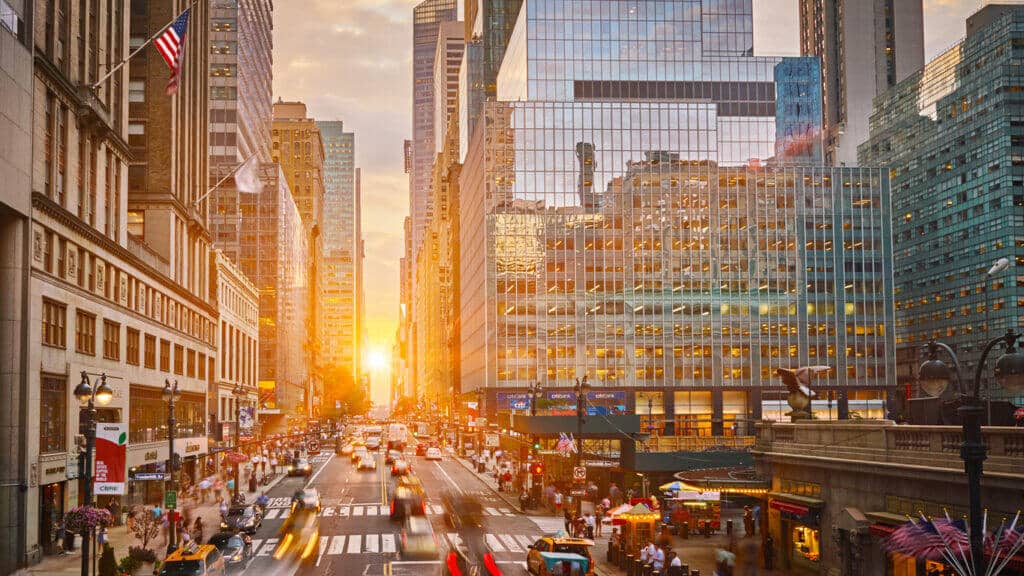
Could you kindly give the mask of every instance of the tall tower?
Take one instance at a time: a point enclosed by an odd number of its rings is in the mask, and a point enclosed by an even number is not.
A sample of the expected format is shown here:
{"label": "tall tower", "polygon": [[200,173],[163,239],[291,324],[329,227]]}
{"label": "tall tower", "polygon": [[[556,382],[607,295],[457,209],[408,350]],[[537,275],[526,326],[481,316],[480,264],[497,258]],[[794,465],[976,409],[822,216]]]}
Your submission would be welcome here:
{"label": "tall tower", "polygon": [[428,217],[432,167],[436,151],[434,129],[435,102],[434,83],[436,45],[442,23],[457,20],[457,0],[425,0],[414,8],[414,20],[413,135],[413,161],[410,194],[410,211],[413,229],[412,244],[413,256],[418,249]]}
{"label": "tall tower", "polygon": [[822,81],[824,101],[825,158],[828,163],[855,165],[857,158],[857,146],[868,139],[868,122],[874,98],[924,66],[923,16],[921,0],[800,0],[801,51],[804,56],[819,56],[822,61]]}

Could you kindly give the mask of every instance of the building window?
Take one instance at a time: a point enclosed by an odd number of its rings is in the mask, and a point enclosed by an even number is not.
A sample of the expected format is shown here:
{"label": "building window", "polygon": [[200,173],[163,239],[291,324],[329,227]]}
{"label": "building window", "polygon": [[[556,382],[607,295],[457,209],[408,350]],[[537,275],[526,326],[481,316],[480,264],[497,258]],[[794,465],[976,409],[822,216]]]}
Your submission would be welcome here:
{"label": "building window", "polygon": [[54,238],[54,233],[50,231],[46,231],[44,235],[43,254],[43,261],[44,271],[48,273],[53,273],[53,260]]}
{"label": "building window", "polygon": [[674,413],[676,429],[676,434],[682,436],[710,436],[713,411],[711,391],[676,391],[674,395]]}
{"label": "building window", "polygon": [[77,352],[90,355],[95,355],[96,329],[96,319],[95,315],[81,310],[76,310],[76,348]]}
{"label": "building window", "polygon": [[146,333],[145,338],[145,367],[151,369],[156,369],[156,340],[155,336]]}
{"label": "building window", "polygon": [[140,338],[140,334],[138,330],[130,328],[127,328],[126,361],[129,365],[138,365],[140,356],[139,354]]}
{"label": "building window", "polygon": [[160,370],[164,372],[170,372],[170,362],[171,346],[169,341],[161,339],[160,342]]}
{"label": "building window", "polygon": [[120,324],[106,320],[104,320],[104,345],[103,350],[104,354],[104,358],[114,360],[119,360],[120,354]]}
{"label": "building window", "polygon": [[184,350],[183,346],[179,345],[175,345],[174,356],[174,373],[178,375],[183,375],[184,357]]}
{"label": "building window", "polygon": [[131,80],[129,83],[129,94],[128,96],[129,102],[145,102],[145,82],[142,80]]}
{"label": "building window", "polygon": [[187,352],[187,370],[186,375],[191,378],[194,378],[196,375],[196,352],[190,348]]}
{"label": "building window", "polygon": [[67,435],[67,389],[65,376],[43,374],[41,378],[40,403],[40,437],[39,450],[41,454],[65,452]]}
{"label": "building window", "polygon": [[66,348],[66,306],[57,302],[43,298],[42,323],[42,343],[48,346],[60,348]]}
{"label": "building window", "polygon": [[[160,441],[167,439],[168,402],[162,398],[160,390],[132,386],[130,390],[131,401],[129,412],[129,441],[135,443]],[[177,438],[201,437],[206,435],[206,403],[203,395],[183,392],[175,402],[176,434]]]}

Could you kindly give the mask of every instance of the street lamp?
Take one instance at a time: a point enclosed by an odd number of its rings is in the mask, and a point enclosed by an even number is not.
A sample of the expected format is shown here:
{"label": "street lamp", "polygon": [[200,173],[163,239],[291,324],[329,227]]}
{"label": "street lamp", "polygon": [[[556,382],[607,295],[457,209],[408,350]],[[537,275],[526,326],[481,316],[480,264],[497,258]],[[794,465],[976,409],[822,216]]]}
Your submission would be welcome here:
{"label": "street lamp", "polygon": [[[240,384],[237,384],[231,392],[236,399],[236,418],[234,430],[234,450],[240,453],[240,427],[241,399],[246,396],[246,392]],[[239,494],[240,476],[240,463],[236,456],[234,466],[234,477],[233,500],[237,498]]]}
{"label": "street lamp", "polygon": [[586,392],[589,388],[586,375],[581,379],[577,379],[573,388],[576,394],[577,406],[577,437],[576,466],[582,465],[582,457],[583,447],[582,443],[583,427],[585,422],[586,408]]}
{"label": "street lamp", "polygon": [[981,501],[981,479],[986,452],[981,431],[981,417],[984,410],[979,400],[982,372],[988,355],[995,346],[1001,343],[1005,345],[1006,351],[997,361],[994,371],[996,381],[1007,390],[1016,393],[1024,393],[1024,356],[1015,349],[1015,344],[1022,335],[1011,329],[1004,335],[993,339],[986,343],[976,369],[971,394],[967,395],[959,372],[960,366],[954,351],[947,345],[934,341],[928,344],[929,359],[920,366],[918,380],[922,390],[929,395],[937,397],[945,391],[951,380],[950,369],[938,358],[939,350],[945,350],[953,360],[960,389],[961,406],[957,409],[962,422],[963,440],[961,454],[968,482],[969,500],[969,531],[971,558],[975,574],[986,574],[986,562],[983,543],[983,515]]}
{"label": "street lamp", "polygon": [[[96,404],[105,405],[113,399],[113,390],[107,385],[105,373],[100,375],[98,386],[94,388],[89,381],[89,375],[82,370],[80,383],[75,387],[74,394],[80,404],[80,432],[84,435],[86,443],[85,451],[79,455],[79,465],[85,486],[84,505],[88,507],[93,507],[93,454],[95,446],[96,430]],[[91,527],[85,526],[82,531],[82,554],[81,571],[83,575],[88,574],[90,565],[90,551]]]}
{"label": "street lamp", "polygon": [[[178,383],[176,379],[172,384],[169,379],[165,379],[165,386],[162,391],[162,398],[168,402],[168,443],[169,453],[167,469],[168,474],[167,491],[176,493],[177,487],[174,465],[175,461],[174,441],[175,437],[175,400],[178,395]],[[171,506],[167,511],[169,522],[168,554],[176,549],[177,535],[177,525],[175,515],[175,506]]]}

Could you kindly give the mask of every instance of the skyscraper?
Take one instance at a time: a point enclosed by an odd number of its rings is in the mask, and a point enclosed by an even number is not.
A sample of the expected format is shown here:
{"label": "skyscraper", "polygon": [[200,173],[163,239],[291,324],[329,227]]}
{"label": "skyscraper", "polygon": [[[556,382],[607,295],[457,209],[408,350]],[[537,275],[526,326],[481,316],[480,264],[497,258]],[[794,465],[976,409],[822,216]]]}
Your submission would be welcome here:
{"label": "skyscraper", "polygon": [[323,254],[321,268],[324,289],[322,337],[324,346],[323,360],[329,366],[337,366],[351,370],[354,380],[359,378],[359,352],[357,348],[357,262],[361,248],[358,234],[356,207],[355,133],[345,132],[341,121],[317,121],[324,147],[324,185],[322,246]]}
{"label": "skyscraper", "polygon": [[415,255],[428,219],[430,194],[431,172],[436,153],[434,128],[435,100],[434,88],[435,56],[440,29],[444,22],[453,22],[457,20],[457,0],[424,0],[414,8],[413,37],[413,141],[412,170],[410,188],[410,213],[412,220],[412,250]]}
{"label": "skyscraper", "polygon": [[985,273],[1002,256],[1016,263],[1024,231],[1024,204],[1020,125],[1024,105],[1016,95],[1024,79],[1019,67],[1013,64],[1024,55],[1024,6],[988,5],[967,19],[967,36],[878,99],[871,118],[870,139],[859,148],[861,162],[887,166],[892,181],[897,360],[900,382],[915,383],[920,347],[935,338],[955,348],[964,366],[976,365],[985,342],[1018,325],[1019,310],[1024,301],[1024,278],[1014,267],[993,278]]}
{"label": "skyscraper", "polygon": [[449,21],[441,24],[438,34],[435,54],[433,79],[434,85],[434,96],[433,132],[435,140],[434,146],[435,154],[440,154],[443,148],[449,119],[456,109],[459,87],[458,78],[465,45],[462,22]]}
{"label": "skyscraper", "polygon": [[923,17],[922,0],[800,0],[801,53],[806,56],[819,56],[822,61],[822,82],[824,99],[825,155],[827,163],[855,165],[857,159],[857,146],[868,138],[868,122],[874,98],[920,69],[924,64]]}
{"label": "skyscraper", "polygon": [[[815,384],[839,398],[835,405],[817,401],[811,409],[822,417],[843,417],[852,409],[846,393],[856,391],[862,416],[881,416],[894,384],[889,243],[885,228],[889,189],[885,174],[877,169],[790,168],[774,165],[778,76],[795,85],[814,77],[812,70],[777,68],[785,59],[752,57],[752,17],[749,2],[588,2],[586,14],[572,4],[527,1],[511,36],[497,80],[497,100],[485,102],[460,175],[459,214],[462,390],[485,389],[486,405],[509,410],[509,393],[538,381],[547,388],[565,388],[584,375],[623,407],[640,415],[645,433],[729,436],[744,420],[784,416],[774,369],[816,363],[833,368]],[[796,125],[801,115],[782,116]]]}

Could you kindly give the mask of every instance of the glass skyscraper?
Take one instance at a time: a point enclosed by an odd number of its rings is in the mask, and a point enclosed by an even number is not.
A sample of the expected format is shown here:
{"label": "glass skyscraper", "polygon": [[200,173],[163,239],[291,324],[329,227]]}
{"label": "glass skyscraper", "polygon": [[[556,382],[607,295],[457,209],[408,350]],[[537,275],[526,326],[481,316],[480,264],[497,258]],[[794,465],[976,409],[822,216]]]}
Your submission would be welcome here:
{"label": "glass skyscraper", "polygon": [[[864,416],[881,416],[887,389],[893,387],[890,285],[888,178],[876,169],[789,168],[775,165],[777,58],[751,58],[752,28],[749,2],[692,1],[526,0],[498,77],[497,101],[487,102],[463,168],[460,234],[461,253],[462,389],[487,388],[502,408],[501,394],[538,382],[549,388],[567,387],[584,374],[594,386],[623,391],[624,405],[644,416],[658,416],[646,424],[651,433],[730,434],[730,422],[770,414],[782,418],[781,396],[761,389],[781,385],[773,369],[823,363],[833,368],[815,386],[836,391],[838,412],[858,410]],[[812,70],[790,71],[790,82],[818,82]]]}
{"label": "glass skyscraper", "polygon": [[[1024,75],[1018,63],[1024,55],[1024,6],[986,6],[967,20],[967,37],[876,100],[870,123],[870,140],[859,147],[860,162],[887,166],[892,184],[894,223],[894,262],[897,352],[900,381],[909,384],[915,380],[919,349],[932,338],[952,346],[968,369],[975,367],[985,342],[1019,325],[1019,311],[1024,302],[1024,277],[1019,268],[1024,262],[1015,250],[1024,245],[1024,116]],[[994,262],[1005,256],[1015,265],[994,278],[985,274]]]}

